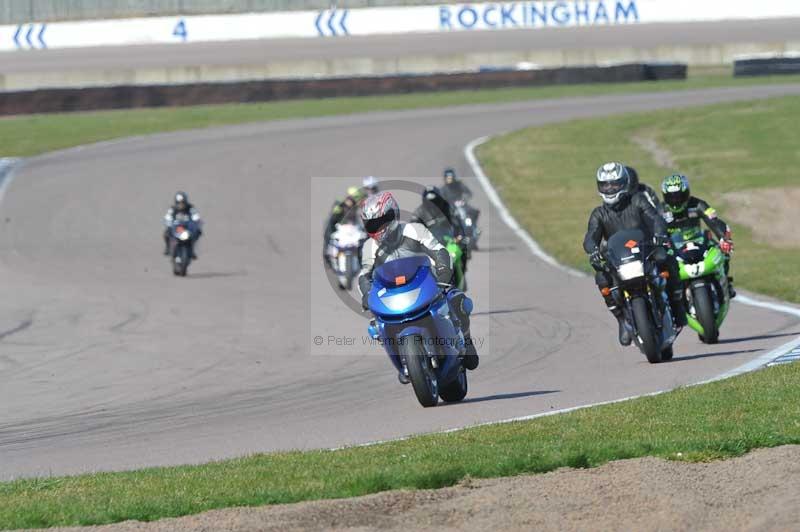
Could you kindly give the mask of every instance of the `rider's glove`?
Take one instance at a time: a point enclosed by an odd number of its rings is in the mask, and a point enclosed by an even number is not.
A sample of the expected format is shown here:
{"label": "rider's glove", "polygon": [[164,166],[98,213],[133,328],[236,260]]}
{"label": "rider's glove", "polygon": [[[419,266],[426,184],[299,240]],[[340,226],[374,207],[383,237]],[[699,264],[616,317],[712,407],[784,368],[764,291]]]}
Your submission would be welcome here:
{"label": "rider's glove", "polygon": [[654,236],[654,244],[658,247],[670,248],[670,240],[668,236],[663,234],[659,234]]}
{"label": "rider's glove", "polygon": [[365,311],[369,310],[369,306],[368,302],[369,298],[369,291],[365,291],[362,295],[362,301],[361,299],[362,309]]}
{"label": "rider's glove", "polygon": [[436,278],[439,283],[451,283],[453,275],[452,269],[448,267],[443,265],[436,266]]}
{"label": "rider's glove", "polygon": [[729,228],[724,234],[723,238],[720,239],[720,250],[727,255],[731,253],[734,248],[734,244],[732,238],[732,234]]}
{"label": "rider's glove", "polygon": [[733,241],[728,238],[724,238],[720,240],[720,248],[723,253],[727,255],[731,253],[734,249],[734,245]]}
{"label": "rider's glove", "polygon": [[604,259],[602,253],[598,247],[590,254],[589,259],[590,263],[595,270],[599,271],[603,270],[604,263]]}

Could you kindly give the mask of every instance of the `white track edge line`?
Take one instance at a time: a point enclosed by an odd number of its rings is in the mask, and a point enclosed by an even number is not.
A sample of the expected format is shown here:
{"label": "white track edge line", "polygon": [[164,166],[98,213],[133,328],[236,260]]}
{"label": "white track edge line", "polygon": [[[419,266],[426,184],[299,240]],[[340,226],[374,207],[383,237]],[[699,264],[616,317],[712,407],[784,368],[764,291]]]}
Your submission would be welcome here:
{"label": "white track edge line", "polygon": [[579,277],[586,277],[584,273],[561,264],[553,257],[544,251],[541,247],[532,237],[516,220],[503,203],[495,189],[484,172],[474,153],[474,149],[491,139],[486,136],[472,141],[464,148],[464,154],[483,190],[499,213],[501,218],[506,224],[527,246],[533,255],[550,265],[571,275]]}
{"label": "white track edge line", "polygon": [[0,158],[0,203],[4,199],[5,193],[8,187],[13,180],[15,170],[16,170],[21,159],[9,158]]}

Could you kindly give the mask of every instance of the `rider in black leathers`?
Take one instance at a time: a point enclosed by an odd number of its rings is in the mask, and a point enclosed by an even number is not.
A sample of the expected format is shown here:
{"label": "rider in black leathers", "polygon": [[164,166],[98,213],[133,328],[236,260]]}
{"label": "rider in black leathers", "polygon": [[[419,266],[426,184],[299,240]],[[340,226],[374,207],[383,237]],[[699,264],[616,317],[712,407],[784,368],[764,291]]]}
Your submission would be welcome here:
{"label": "rider in black leathers", "polygon": [[178,217],[184,216],[197,223],[197,232],[191,244],[191,249],[192,259],[196,260],[198,258],[195,252],[196,248],[196,244],[202,235],[202,221],[199,212],[189,200],[188,194],[179,190],[174,197],[174,203],[168,210],[164,217],[164,225],[166,226],[163,237],[165,244],[164,255],[169,255],[171,251],[170,247],[171,231],[171,223]]}
{"label": "rider in black leathers", "polygon": [[644,183],[641,183],[636,169],[630,166],[626,166],[631,182],[631,191],[634,193],[639,193],[644,195],[647,200],[656,210],[660,212],[661,206],[659,197],[656,191],[650,186]]}
{"label": "rider in black leathers", "polygon": [[729,297],[733,298],[737,296],[733,284],[733,279],[730,275],[730,268],[731,254],[734,248],[731,229],[727,223],[717,215],[717,211],[705,201],[692,195],[690,189],[688,178],[681,174],[674,174],[665,178],[662,183],[662,191],[664,198],[662,212],[669,234],[680,233],[701,233],[701,222],[705,222],[718,241],[719,246],[725,257],[724,267],[728,282]]}
{"label": "rider in black leathers", "polygon": [[590,262],[596,272],[595,281],[603,296],[607,306],[619,323],[619,340],[622,345],[630,345],[632,339],[625,325],[623,311],[617,305],[612,293],[608,289],[614,288],[614,279],[604,269],[605,262],[603,245],[613,234],[626,229],[639,229],[658,246],[654,258],[659,267],[669,273],[667,282],[671,309],[676,326],[681,327],[687,324],[678,268],[675,258],[666,253],[663,247],[669,245],[665,221],[642,193],[631,193],[631,179],[626,167],[619,163],[608,163],[598,170],[597,178],[598,188],[604,203],[593,210],[589,219],[588,226],[583,245],[585,251],[590,257]]}
{"label": "rider in black leathers", "polygon": [[414,221],[424,224],[442,244],[446,246],[449,237],[458,243],[462,251],[461,261],[463,273],[466,273],[467,265],[470,253],[469,247],[463,244],[464,228],[461,221],[455,214],[452,207],[443,196],[438,188],[430,186],[423,191],[421,204],[414,212]]}
{"label": "rider in black leathers", "polygon": [[452,168],[446,168],[443,173],[444,184],[441,190],[443,197],[452,204],[458,201],[462,201],[468,203],[472,198],[472,193],[468,186],[459,179],[454,169]]}

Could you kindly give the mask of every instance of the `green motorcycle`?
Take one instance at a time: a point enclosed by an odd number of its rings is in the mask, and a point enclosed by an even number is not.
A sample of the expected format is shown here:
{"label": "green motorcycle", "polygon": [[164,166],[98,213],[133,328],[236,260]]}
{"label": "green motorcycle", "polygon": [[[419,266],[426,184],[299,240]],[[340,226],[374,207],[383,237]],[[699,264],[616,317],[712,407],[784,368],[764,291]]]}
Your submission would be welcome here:
{"label": "green motorcycle", "polygon": [[464,252],[460,244],[452,236],[446,236],[443,238],[445,246],[451,257],[453,265],[456,288],[462,291],[467,291],[467,286],[465,274],[463,266],[463,258]]}
{"label": "green motorcycle", "polygon": [[725,256],[716,242],[707,233],[696,230],[679,231],[671,235],[674,253],[679,265],[680,277],[684,287],[685,301],[688,310],[687,319],[689,326],[697,332],[701,341],[707,344],[714,344],[718,342],[720,328],[728,312],[730,303],[728,280],[725,270]]}

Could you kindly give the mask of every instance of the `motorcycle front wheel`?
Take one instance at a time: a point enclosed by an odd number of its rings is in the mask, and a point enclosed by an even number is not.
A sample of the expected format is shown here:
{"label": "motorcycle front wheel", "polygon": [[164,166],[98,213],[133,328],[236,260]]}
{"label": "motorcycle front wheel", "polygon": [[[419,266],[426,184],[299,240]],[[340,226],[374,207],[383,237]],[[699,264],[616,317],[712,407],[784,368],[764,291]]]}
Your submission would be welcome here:
{"label": "motorcycle front wheel", "polygon": [[649,309],[647,300],[642,297],[636,297],[631,300],[632,311],[636,329],[640,342],[640,349],[647,358],[650,363],[658,363],[662,362],[662,355],[657,337],[656,331],[652,321],[651,313]]}
{"label": "motorcycle front wheel", "polygon": [[433,407],[438,404],[439,396],[438,383],[435,371],[431,365],[430,359],[425,351],[421,336],[405,337],[398,347],[401,358],[405,360],[412,386],[419,403],[424,407]]}
{"label": "motorcycle front wheel", "polygon": [[703,343],[710,344],[716,344],[720,335],[716,325],[716,318],[714,314],[714,306],[711,297],[710,291],[707,286],[693,288],[692,295],[697,319],[704,331],[700,338]]}
{"label": "motorcycle front wheel", "polygon": [[459,371],[458,377],[451,382],[441,387],[440,394],[442,400],[446,402],[457,402],[461,401],[466,397],[468,390],[467,372],[462,367]]}

